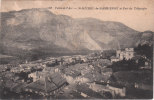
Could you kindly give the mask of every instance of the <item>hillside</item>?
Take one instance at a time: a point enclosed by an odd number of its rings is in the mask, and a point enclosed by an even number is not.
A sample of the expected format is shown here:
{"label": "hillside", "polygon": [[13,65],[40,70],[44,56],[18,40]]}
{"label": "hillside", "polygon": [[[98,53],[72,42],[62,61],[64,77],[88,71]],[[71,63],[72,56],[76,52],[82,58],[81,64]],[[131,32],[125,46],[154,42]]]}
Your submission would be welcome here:
{"label": "hillside", "polygon": [[[0,52],[1,54],[16,55],[31,55],[36,54],[42,55],[47,54],[45,55],[62,54],[68,54],[81,53],[86,54],[86,53],[94,50],[111,49],[117,49],[127,47],[133,47],[140,43],[141,41],[145,39],[145,37],[151,42],[151,38],[147,38],[151,35],[142,35],[145,34],[134,30],[119,22],[106,21],[102,21],[97,19],[92,18],[74,19],[68,16],[64,15],[59,15],[53,14],[50,10],[46,9],[39,9],[34,8],[36,9],[25,9],[20,11],[2,12],[1,15],[1,22],[2,24],[0,34],[1,39],[0,40],[0,47],[1,45]],[[150,33],[148,34],[152,34],[154,33]]]}

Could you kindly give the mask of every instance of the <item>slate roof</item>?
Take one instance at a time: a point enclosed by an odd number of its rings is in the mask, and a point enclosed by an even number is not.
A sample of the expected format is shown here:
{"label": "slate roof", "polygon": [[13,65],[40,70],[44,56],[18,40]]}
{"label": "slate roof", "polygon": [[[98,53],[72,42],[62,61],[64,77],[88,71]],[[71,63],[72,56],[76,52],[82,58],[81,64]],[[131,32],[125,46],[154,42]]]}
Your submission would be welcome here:
{"label": "slate roof", "polygon": [[46,78],[42,78],[39,80],[29,84],[29,85],[24,88],[29,89],[30,89],[34,91],[43,92],[47,93],[50,92],[51,92],[59,88],[65,84],[66,83],[68,82],[59,74],[61,73],[56,73],[49,76],[44,77]]}

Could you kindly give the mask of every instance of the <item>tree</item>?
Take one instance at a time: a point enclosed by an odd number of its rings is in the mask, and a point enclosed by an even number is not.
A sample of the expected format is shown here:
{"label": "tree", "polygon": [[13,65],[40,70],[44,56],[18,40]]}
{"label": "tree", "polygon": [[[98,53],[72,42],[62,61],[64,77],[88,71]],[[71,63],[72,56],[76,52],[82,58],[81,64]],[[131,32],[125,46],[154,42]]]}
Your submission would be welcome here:
{"label": "tree", "polygon": [[119,71],[128,71],[135,70],[139,69],[139,66],[136,64],[135,60],[123,60],[121,61],[115,62],[110,66],[109,67],[113,69],[114,72]]}
{"label": "tree", "polygon": [[153,53],[153,45],[145,44],[141,45],[140,43],[135,49],[134,47],[135,52],[140,55],[145,56],[147,56],[145,57],[152,61]]}

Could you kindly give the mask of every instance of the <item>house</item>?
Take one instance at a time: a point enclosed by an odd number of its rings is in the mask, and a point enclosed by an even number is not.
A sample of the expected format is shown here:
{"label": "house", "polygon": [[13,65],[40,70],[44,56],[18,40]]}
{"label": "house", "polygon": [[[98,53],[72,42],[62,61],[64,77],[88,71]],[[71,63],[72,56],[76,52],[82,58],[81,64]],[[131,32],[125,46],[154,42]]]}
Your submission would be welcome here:
{"label": "house", "polygon": [[90,83],[89,86],[89,88],[96,92],[97,92],[104,96],[104,93],[108,92],[109,93],[112,95],[112,99],[113,98],[117,95],[121,96],[122,97],[126,96],[126,89],[122,87],[116,87],[109,85],[102,85],[95,83]]}
{"label": "house", "polygon": [[65,73],[64,77],[66,78],[67,82],[71,84],[74,83],[75,83],[77,77],[81,75],[81,73],[77,71],[73,70],[66,70]]}
{"label": "house", "polygon": [[82,92],[81,93],[80,92],[81,96],[86,97],[84,98],[89,97],[88,95]]}
{"label": "house", "polygon": [[61,71],[59,69],[58,67],[47,67],[45,68],[44,68],[42,72],[37,71],[29,74],[28,76],[29,78],[33,78],[33,82],[34,82],[40,79],[41,78],[45,77],[47,74],[53,74]]}
{"label": "house", "polygon": [[81,76],[80,76],[76,78],[76,82],[81,83],[85,83],[89,82],[89,79]]}
{"label": "house", "polygon": [[64,63],[67,64],[71,64],[75,63],[76,59],[75,57],[68,57],[64,59]]}
{"label": "house", "polygon": [[58,65],[58,60],[56,59],[52,59],[54,60],[48,61],[46,62],[46,66],[49,67],[56,67],[54,66]]}
{"label": "house", "polygon": [[24,91],[33,93],[41,95],[46,96],[52,95],[58,92],[64,87],[69,84],[67,83],[66,79],[64,79],[60,73],[55,73],[53,74],[47,75],[47,76],[40,79],[34,82],[27,85],[24,89]]}
{"label": "house", "polygon": [[33,82],[37,81],[38,80],[44,76],[40,73],[42,72],[35,71],[37,72],[31,73],[27,76],[30,78],[33,78]]}
{"label": "house", "polygon": [[83,77],[86,78],[89,82],[100,81],[103,79],[103,76],[99,73],[95,71],[93,71],[88,73],[87,73],[81,77]]}
{"label": "house", "polygon": [[20,64],[19,67],[25,68],[29,68],[30,70],[31,67],[35,67],[39,65],[34,63],[33,64],[31,63],[26,63],[24,64]]}
{"label": "house", "polygon": [[50,72],[51,73],[60,72],[59,66],[55,66],[57,67],[45,67],[42,72]]}
{"label": "house", "polygon": [[17,67],[13,67],[13,69],[12,67],[10,71],[14,73],[19,73],[25,70],[24,69],[24,68]]}
{"label": "house", "polygon": [[117,57],[113,56],[110,58],[112,63],[115,62],[119,61],[121,60]]}
{"label": "house", "polygon": [[126,96],[126,88],[124,87],[116,87],[108,85],[108,88],[114,91],[116,96],[117,95],[118,95],[122,97]]}
{"label": "house", "polygon": [[91,72],[93,70],[92,67],[89,67],[85,66],[85,68],[81,70],[81,75],[84,75]]}
{"label": "house", "polygon": [[87,57],[81,57],[81,62],[82,60],[85,64],[88,60]]}
{"label": "house", "polygon": [[58,60],[57,61],[59,65],[63,65],[64,59],[65,58],[60,57],[56,59]]}
{"label": "house", "polygon": [[128,60],[133,58],[134,56],[134,48],[125,48],[124,50],[120,49],[122,50],[117,50],[116,53],[116,57],[120,59],[121,60],[125,59]]}
{"label": "house", "polygon": [[135,81],[134,87],[140,89],[153,91],[153,86],[151,85],[140,83],[136,83]]}
{"label": "house", "polygon": [[87,57],[87,61],[90,62],[92,62],[94,59],[94,57]]}
{"label": "house", "polygon": [[8,66],[0,66],[0,72],[4,72],[8,70],[6,69],[10,69],[6,67]]}
{"label": "house", "polygon": [[77,83],[76,88],[78,92],[79,94],[80,92],[80,96],[81,95],[86,99],[93,99],[91,98],[95,99],[93,98],[97,99],[95,98],[100,98],[104,97],[102,96],[97,92],[96,92],[90,88],[88,84],[82,83],[84,84],[80,83],[82,84],[78,84]]}
{"label": "house", "polygon": [[96,84],[95,82],[93,83],[89,83],[89,88],[96,92],[100,92],[105,89],[109,89],[104,85]]}

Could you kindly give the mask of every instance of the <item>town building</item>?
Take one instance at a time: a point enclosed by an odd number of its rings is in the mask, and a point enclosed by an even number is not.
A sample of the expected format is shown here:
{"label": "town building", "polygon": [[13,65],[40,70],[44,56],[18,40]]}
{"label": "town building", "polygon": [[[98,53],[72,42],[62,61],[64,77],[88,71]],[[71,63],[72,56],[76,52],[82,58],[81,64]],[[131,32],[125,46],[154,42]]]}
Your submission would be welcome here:
{"label": "town building", "polygon": [[120,61],[121,60],[117,57],[113,56],[109,59],[111,59],[111,63]]}
{"label": "town building", "polygon": [[120,59],[118,60],[123,60],[124,59],[128,60],[133,58],[134,56],[134,48],[125,48],[124,50],[120,49],[122,50],[117,50],[116,53],[116,57]]}
{"label": "town building", "polygon": [[8,70],[9,68],[5,65],[0,65],[0,72],[4,72]]}
{"label": "town building", "polygon": [[153,90],[153,86],[151,85],[146,84],[142,83],[136,83],[135,81],[134,87],[138,89],[140,89],[152,91]]}
{"label": "town building", "polygon": [[110,90],[114,91],[115,95],[122,96],[120,97],[125,97],[126,95],[126,88],[124,87],[119,87],[108,85],[107,86]]}
{"label": "town building", "polygon": [[67,82],[71,84],[76,82],[76,78],[81,75],[81,73],[75,70],[65,70],[64,78],[68,81]]}
{"label": "town building", "polygon": [[64,79],[60,73],[55,73],[53,74],[47,75],[47,76],[40,79],[34,82],[27,85],[24,89],[24,91],[37,94],[45,96],[53,95],[59,91],[68,84],[65,78]]}
{"label": "town building", "polygon": [[43,73],[41,72],[36,71],[37,72],[30,73],[28,76],[29,78],[33,78],[33,82],[37,81],[38,80],[44,76],[40,73]]}
{"label": "town building", "polygon": [[12,67],[14,68],[11,68],[10,72],[16,73],[20,73],[20,72],[24,71],[24,68],[16,67]]}
{"label": "town building", "polygon": [[42,70],[44,71],[39,72],[41,71],[36,71],[34,72],[29,74],[28,77],[33,79],[33,83],[34,82],[44,77],[48,74],[52,74],[60,72],[59,68],[57,67],[46,67]]}
{"label": "town building", "polygon": [[94,83],[90,83],[89,85],[89,89],[90,88],[95,91],[101,93],[102,93],[103,96],[103,93],[107,92],[111,93],[112,97],[113,98],[118,95],[119,96],[123,97],[126,96],[126,88],[124,87],[120,87],[112,86],[108,84],[109,85],[102,85]]}

